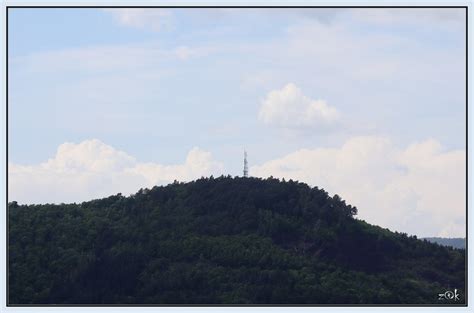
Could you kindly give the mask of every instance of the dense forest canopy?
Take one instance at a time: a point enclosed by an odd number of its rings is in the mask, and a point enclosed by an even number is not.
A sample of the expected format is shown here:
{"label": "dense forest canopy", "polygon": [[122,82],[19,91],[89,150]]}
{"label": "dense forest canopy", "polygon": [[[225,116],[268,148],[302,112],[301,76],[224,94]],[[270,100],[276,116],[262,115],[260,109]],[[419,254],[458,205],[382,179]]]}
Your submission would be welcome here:
{"label": "dense forest canopy", "polygon": [[[204,178],[188,183],[178,183],[142,190],[127,198],[120,194],[79,204],[20,205],[15,202],[9,203],[9,304],[282,304],[465,304],[465,251],[443,246],[366,223],[355,218],[358,210],[337,196],[330,197],[326,191],[299,182],[226,176],[217,178]],[[438,294],[456,288],[460,300],[439,300]]]}

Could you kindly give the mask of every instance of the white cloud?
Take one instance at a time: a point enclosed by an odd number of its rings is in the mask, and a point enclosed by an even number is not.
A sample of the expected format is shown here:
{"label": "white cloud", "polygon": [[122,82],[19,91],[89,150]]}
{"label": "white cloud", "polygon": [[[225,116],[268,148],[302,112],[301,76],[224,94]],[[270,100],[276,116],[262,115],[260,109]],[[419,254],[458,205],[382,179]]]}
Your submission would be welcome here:
{"label": "white cloud", "polygon": [[127,172],[144,177],[148,180],[150,184],[165,183],[174,181],[175,179],[179,180],[186,181],[212,174],[222,173],[222,164],[213,161],[210,151],[209,153],[198,148],[193,148],[188,154],[184,164],[166,166],[154,163],[145,163],[137,164],[133,167],[126,169]]}
{"label": "white cloud", "polygon": [[465,236],[465,150],[443,151],[440,143],[432,139],[413,144],[404,149],[396,148],[387,137],[369,136],[366,137],[354,137],[338,148],[303,149],[282,157],[251,168],[250,175],[265,177],[270,176],[296,179],[325,189],[331,194],[337,193],[349,203],[359,207],[359,217],[371,223],[392,229],[422,236]]}
{"label": "white cloud", "polygon": [[59,146],[55,157],[40,165],[44,170],[59,171],[71,171],[75,172],[88,171],[100,173],[118,170],[122,168],[130,166],[135,163],[135,159],[128,155],[124,152],[116,150],[112,147],[104,144],[100,141],[96,139],[83,141],[79,144],[69,143],[65,143]]}
{"label": "white cloud", "polygon": [[217,50],[213,47],[193,47],[180,45],[175,47],[165,48],[161,45],[153,42],[154,43],[130,44],[104,45],[56,50],[38,52],[22,56],[17,56],[9,60],[16,71],[25,71],[29,74],[48,74],[69,73],[77,75],[78,73],[85,74],[111,73],[120,72],[135,71],[146,72],[151,67],[156,69],[159,65],[164,65],[175,60],[179,60],[188,59],[192,57],[201,57],[206,56]]}
{"label": "white cloud", "polygon": [[111,13],[118,22],[122,25],[135,28],[144,29],[149,29],[153,31],[159,31],[165,28],[169,28],[173,24],[172,15],[170,10],[155,8],[150,9],[140,8],[113,8],[111,9],[105,9],[105,11]]}
{"label": "white cloud", "polygon": [[183,164],[173,165],[163,165],[155,163],[140,163],[135,158],[96,139],[84,141],[78,144],[70,143],[65,143],[59,146],[54,157],[38,165],[25,165],[9,164],[9,199],[20,203],[73,202],[83,201],[106,196],[120,192],[126,194],[135,193],[138,189],[168,183],[175,181],[188,181],[204,176],[221,174],[223,169],[222,164],[212,159],[212,154],[195,147],[189,152]]}
{"label": "white cloud", "polygon": [[[191,13],[182,10],[181,15],[195,27],[206,23],[210,20],[218,23],[222,21],[231,22],[244,15],[248,18],[258,19],[264,21],[273,18],[296,20],[315,20],[324,24],[339,23],[343,20],[353,20],[357,22],[380,26],[381,25],[404,26],[409,25],[422,26],[429,24],[435,27],[448,27],[452,24],[462,24],[465,19],[465,12],[463,8],[423,8],[403,9],[391,8],[366,9],[362,8],[352,9],[306,9],[276,10],[256,9],[252,10],[229,8],[216,8],[214,9],[202,9],[196,14],[190,9]],[[175,23],[174,13],[179,10],[156,8],[152,9],[138,8],[113,8],[103,10],[111,13],[120,24],[125,26],[158,31]]]}
{"label": "white cloud", "polygon": [[268,124],[286,128],[325,128],[334,124],[339,118],[339,113],[335,108],[330,106],[323,100],[315,100],[305,96],[302,92],[296,85],[289,83],[281,89],[269,92],[266,98],[262,102],[259,114],[259,119]]}
{"label": "white cloud", "polygon": [[438,8],[425,8],[421,9],[417,8],[408,9],[404,8],[380,8],[378,9],[356,9],[349,11],[352,17],[357,21],[364,22],[370,24],[374,24],[378,26],[383,25],[415,26],[422,27],[428,26],[437,28],[455,26],[451,24],[462,25],[465,21],[465,10],[462,8],[446,8],[442,9]]}

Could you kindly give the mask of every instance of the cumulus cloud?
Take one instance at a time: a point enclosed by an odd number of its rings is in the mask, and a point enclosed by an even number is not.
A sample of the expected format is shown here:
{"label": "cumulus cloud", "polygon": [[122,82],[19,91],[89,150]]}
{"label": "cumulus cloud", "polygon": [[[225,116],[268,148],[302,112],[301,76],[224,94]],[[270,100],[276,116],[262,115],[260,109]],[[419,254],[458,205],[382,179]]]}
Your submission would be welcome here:
{"label": "cumulus cloud", "polygon": [[105,11],[111,13],[118,22],[122,25],[135,28],[144,29],[149,29],[153,31],[159,31],[172,25],[172,15],[170,10],[155,8],[149,9],[151,8],[111,8],[109,9],[105,9]]}
{"label": "cumulus cloud", "polygon": [[410,145],[402,149],[395,146],[388,138],[379,136],[353,137],[340,147],[330,148],[302,149],[278,159],[272,160],[250,169],[251,175],[263,177],[271,176],[302,181],[325,189],[331,194],[337,193],[349,203],[359,207],[359,217],[369,222],[391,229],[421,236],[465,236],[465,150],[444,151],[440,143],[432,139]]}
{"label": "cumulus cloud", "polygon": [[294,83],[289,83],[281,89],[270,91],[266,97],[262,102],[258,118],[266,124],[287,128],[325,128],[334,124],[339,118],[339,113],[335,108],[330,106],[323,100],[314,100],[304,95],[301,90]]}
{"label": "cumulus cloud", "polygon": [[54,157],[38,165],[27,165],[9,164],[9,200],[22,203],[71,202],[83,201],[118,193],[131,194],[142,188],[173,182],[174,180],[187,181],[212,174],[217,175],[222,173],[222,164],[213,160],[211,153],[195,147],[188,153],[184,163],[175,165],[163,165],[155,163],[140,163],[135,158],[96,139],[84,141],[78,144],[72,143],[65,143],[59,146]]}

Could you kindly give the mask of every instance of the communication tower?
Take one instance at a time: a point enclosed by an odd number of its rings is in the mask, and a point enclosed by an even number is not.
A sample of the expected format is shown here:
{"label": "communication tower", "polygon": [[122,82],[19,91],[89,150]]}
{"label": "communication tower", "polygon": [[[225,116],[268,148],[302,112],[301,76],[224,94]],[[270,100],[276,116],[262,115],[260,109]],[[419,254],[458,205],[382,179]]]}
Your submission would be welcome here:
{"label": "communication tower", "polygon": [[247,153],[244,149],[244,164],[243,175],[244,177],[248,177],[248,166],[247,157]]}

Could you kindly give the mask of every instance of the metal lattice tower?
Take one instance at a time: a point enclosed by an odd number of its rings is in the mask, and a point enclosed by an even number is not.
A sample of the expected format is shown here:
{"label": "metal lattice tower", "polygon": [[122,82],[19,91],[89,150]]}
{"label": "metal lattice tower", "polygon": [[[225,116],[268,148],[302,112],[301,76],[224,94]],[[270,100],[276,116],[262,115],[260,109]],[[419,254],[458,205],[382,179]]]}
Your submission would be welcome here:
{"label": "metal lattice tower", "polygon": [[244,149],[244,164],[243,175],[244,177],[248,177],[248,166],[247,157],[247,153]]}

